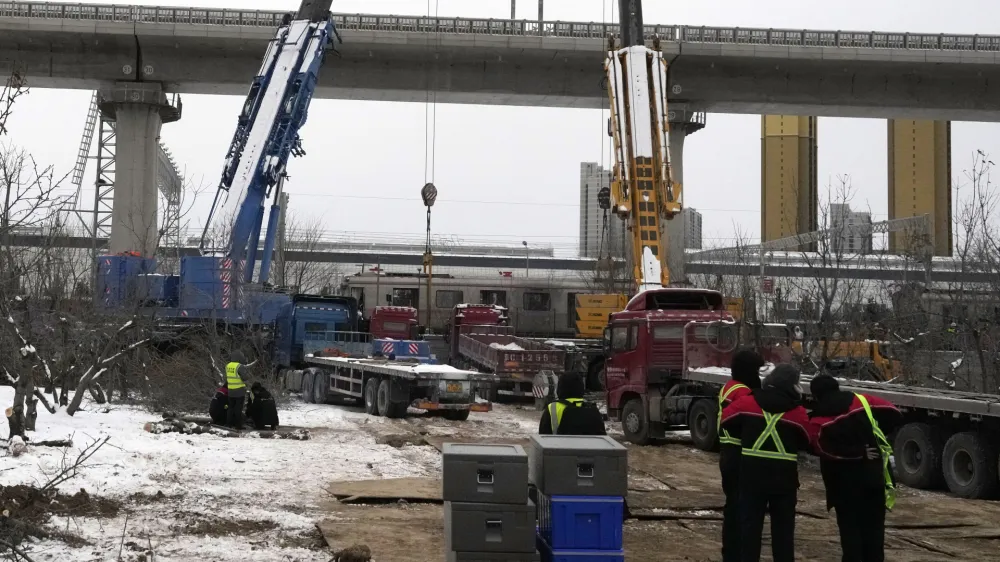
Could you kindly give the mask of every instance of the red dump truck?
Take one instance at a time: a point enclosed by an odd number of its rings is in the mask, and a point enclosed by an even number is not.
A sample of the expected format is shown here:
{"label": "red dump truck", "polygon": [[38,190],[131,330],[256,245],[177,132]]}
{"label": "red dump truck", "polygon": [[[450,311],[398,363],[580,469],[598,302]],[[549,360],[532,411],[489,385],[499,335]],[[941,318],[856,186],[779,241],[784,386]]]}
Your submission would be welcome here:
{"label": "red dump truck", "polygon": [[374,339],[415,340],[419,338],[418,313],[415,308],[404,306],[377,306],[373,309],[371,317],[367,321],[366,331],[372,334]]}
{"label": "red dump truck", "polygon": [[550,371],[557,376],[564,371],[565,352],[530,339],[515,336],[512,328],[506,322],[506,308],[494,305],[459,304],[454,308],[448,337],[451,347],[451,365],[464,369],[471,368],[494,374],[494,385],[480,385],[481,397],[492,402],[505,398],[533,398],[532,382],[540,371]]}

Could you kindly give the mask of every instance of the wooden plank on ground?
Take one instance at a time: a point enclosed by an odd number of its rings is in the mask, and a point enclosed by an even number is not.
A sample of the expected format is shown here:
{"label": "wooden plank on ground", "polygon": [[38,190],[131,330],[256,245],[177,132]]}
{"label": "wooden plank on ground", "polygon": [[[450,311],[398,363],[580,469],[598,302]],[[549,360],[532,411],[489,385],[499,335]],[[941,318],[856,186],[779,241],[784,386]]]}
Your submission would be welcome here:
{"label": "wooden plank on ground", "polygon": [[371,507],[343,506],[329,514],[335,518],[318,521],[317,527],[333,551],[360,544],[370,547],[373,560],[399,562],[423,562],[443,559],[444,551],[442,507],[437,505],[409,505],[404,508],[393,506]]}
{"label": "wooden plank on ground", "polygon": [[529,440],[525,438],[478,437],[428,435],[423,438],[427,444],[435,448],[440,452],[443,448],[444,443],[457,443],[494,444],[509,444],[520,445],[525,448]]}
{"label": "wooden plank on ground", "polygon": [[327,491],[341,502],[347,503],[377,500],[389,501],[396,500],[442,502],[442,485],[439,478],[410,478],[383,479],[333,482],[326,487]]}

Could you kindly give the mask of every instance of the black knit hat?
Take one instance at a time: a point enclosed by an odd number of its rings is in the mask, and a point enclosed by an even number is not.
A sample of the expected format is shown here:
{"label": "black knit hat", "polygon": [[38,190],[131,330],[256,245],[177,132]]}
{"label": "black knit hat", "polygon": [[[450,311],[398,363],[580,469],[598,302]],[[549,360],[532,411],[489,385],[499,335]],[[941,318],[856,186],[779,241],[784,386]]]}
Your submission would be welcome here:
{"label": "black knit hat", "polygon": [[752,350],[741,350],[734,355],[731,361],[731,373],[732,379],[753,388],[758,388],[760,385],[760,368],[764,366],[765,362],[761,355]]}
{"label": "black knit hat", "polygon": [[817,376],[811,380],[810,385],[811,394],[817,399],[821,399],[824,395],[838,391],[840,388],[837,379],[827,374],[823,374]]}
{"label": "black knit hat", "polygon": [[763,387],[788,388],[792,388],[799,384],[800,378],[799,370],[795,366],[786,363],[778,365],[770,374],[766,376],[763,382]]}
{"label": "black knit hat", "polygon": [[572,372],[559,376],[556,389],[557,398],[561,400],[572,398],[583,398],[586,392],[586,386],[582,378],[579,374]]}

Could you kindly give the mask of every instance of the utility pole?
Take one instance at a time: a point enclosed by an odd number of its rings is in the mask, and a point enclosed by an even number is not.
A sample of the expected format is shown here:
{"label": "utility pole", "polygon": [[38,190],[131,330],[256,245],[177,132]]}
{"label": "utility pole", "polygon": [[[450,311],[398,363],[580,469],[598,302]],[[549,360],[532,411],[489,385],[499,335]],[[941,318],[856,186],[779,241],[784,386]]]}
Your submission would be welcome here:
{"label": "utility pole", "polygon": [[516,0],[511,0],[511,14],[510,19],[515,21],[516,17],[516,12],[515,8],[516,4]]}
{"label": "utility pole", "polygon": [[619,0],[620,34],[621,48],[642,45],[645,43],[641,0]]}
{"label": "utility pole", "polygon": [[539,0],[538,3],[538,18],[539,30],[543,29],[542,28],[542,22],[544,21],[543,16],[543,8],[544,0]]}

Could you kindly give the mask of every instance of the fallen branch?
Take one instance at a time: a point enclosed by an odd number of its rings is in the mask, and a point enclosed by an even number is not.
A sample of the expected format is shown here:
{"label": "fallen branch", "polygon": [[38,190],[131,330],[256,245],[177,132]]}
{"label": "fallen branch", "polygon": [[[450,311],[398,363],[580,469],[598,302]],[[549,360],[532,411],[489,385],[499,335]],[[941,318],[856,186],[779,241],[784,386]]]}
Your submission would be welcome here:
{"label": "fallen branch", "polygon": [[205,416],[198,416],[183,414],[175,412],[168,412],[163,413],[162,415],[165,420],[178,420],[191,423],[202,424],[212,424],[212,418]]}
{"label": "fallen branch", "polygon": [[28,443],[29,445],[34,446],[61,447],[71,447],[73,443],[71,439],[62,439],[58,440],[53,440],[33,441]]}
{"label": "fallen branch", "polygon": [[26,562],[34,562],[34,560],[23,550],[11,543],[5,540],[0,539],[0,546],[5,547]]}
{"label": "fallen branch", "polygon": [[81,466],[99,450],[104,445],[109,441],[110,436],[107,436],[100,440],[97,440],[91,443],[80,452],[75,460],[70,465],[66,466],[38,491],[39,496],[43,496],[49,491],[53,490],[60,485],[76,476]]}
{"label": "fallen branch", "polygon": [[55,406],[51,405],[46,398],[42,391],[36,389],[34,392],[34,396],[38,399],[50,414],[55,414],[57,410]]}

